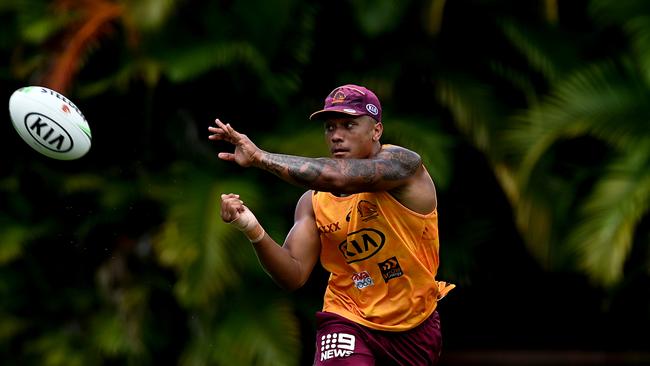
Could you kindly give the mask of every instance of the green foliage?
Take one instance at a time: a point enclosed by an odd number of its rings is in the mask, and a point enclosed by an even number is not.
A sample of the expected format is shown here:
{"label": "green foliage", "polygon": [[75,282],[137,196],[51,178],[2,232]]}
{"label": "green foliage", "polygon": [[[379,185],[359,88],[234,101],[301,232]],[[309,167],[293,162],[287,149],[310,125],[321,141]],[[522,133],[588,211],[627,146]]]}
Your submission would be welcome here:
{"label": "green foliage", "polygon": [[237,66],[246,65],[257,75],[262,76],[268,73],[267,66],[255,47],[247,43],[228,43],[226,44],[212,44],[200,45],[192,44],[192,49],[185,49],[175,50],[166,57],[165,66],[164,70],[172,82],[183,82],[199,76],[214,68],[230,67]]}
{"label": "green foliage", "polygon": [[[312,325],[296,315],[312,316],[322,297],[321,287],[293,297],[281,292],[260,267],[248,240],[220,219],[220,193],[237,192],[279,243],[287,233],[301,188],[287,186],[270,173],[237,167],[213,156],[231,147],[208,142],[206,128],[215,114],[225,114],[264,150],[315,157],[328,155],[321,127],[306,118],[322,105],[323,94],[344,81],[368,85],[380,95],[386,120],[382,142],[402,145],[419,152],[437,185],[441,204],[441,274],[470,294],[483,277],[491,283],[487,293],[493,296],[495,267],[514,267],[532,256],[541,269],[542,283],[578,270],[615,303],[622,292],[645,293],[648,261],[631,254],[648,255],[646,229],[650,197],[650,143],[648,133],[650,69],[650,9],[647,1],[591,0],[586,10],[580,2],[561,3],[558,21],[536,22],[544,17],[504,0],[472,2],[365,0],[337,3],[289,0],[233,2],[156,0],[88,1],[0,1],[0,51],[5,61],[0,71],[7,98],[12,88],[46,82],[54,65],[94,6],[113,5],[119,10],[89,36],[65,75],[73,81],[68,96],[83,107],[94,133],[91,153],[78,161],[58,162],[31,151],[5,122],[0,169],[0,358],[5,364],[40,365],[178,364],[187,365],[296,365],[311,361]],[[624,310],[631,319],[647,319],[646,299],[634,297],[642,311]],[[479,266],[489,252],[501,257],[486,269]],[[521,254],[507,253],[521,245]]]}
{"label": "green foliage", "polygon": [[420,154],[424,163],[439,189],[447,189],[451,181],[453,175],[452,158],[452,152],[455,145],[454,137],[451,136],[437,129],[434,121],[430,121],[404,118],[405,119],[391,119],[384,134],[386,140],[391,143],[406,147]]}
{"label": "green foliage", "polygon": [[499,125],[503,117],[499,102],[494,98],[495,94],[490,85],[472,80],[466,76],[450,72],[440,76],[437,82],[437,98],[441,104],[449,108],[459,129],[469,137],[474,145],[480,150],[489,154],[488,150],[495,149],[494,136],[499,130]]}
{"label": "green foliage", "polygon": [[502,25],[504,34],[508,39],[526,59],[529,67],[543,75],[548,81],[554,81],[562,77],[568,72],[579,65],[579,57],[578,50],[573,44],[572,39],[549,28],[538,30],[530,29],[515,21],[511,20],[503,20]]}
{"label": "green foliage", "polygon": [[265,295],[265,301],[261,302],[252,298],[250,293],[241,292],[237,294],[230,294],[228,306],[215,316],[214,320],[203,319],[194,323],[196,336],[182,357],[180,364],[185,365],[204,365],[208,364],[221,365],[237,364],[270,366],[275,365],[298,365],[294,352],[300,349],[298,328],[291,306],[286,300],[279,299],[268,292],[263,294],[258,292],[256,296]]}
{"label": "green foliage", "polygon": [[174,184],[166,188],[164,195],[169,207],[167,218],[161,227],[160,232],[154,241],[154,247],[161,263],[178,271],[179,279],[175,286],[175,292],[180,301],[188,307],[207,307],[229,287],[235,286],[240,282],[236,251],[238,247],[244,245],[241,234],[220,220],[220,193],[237,192],[245,202],[254,202],[250,209],[255,210],[255,204],[260,198],[254,187],[245,181],[219,179],[215,176],[185,167],[179,167],[178,178],[173,178]]}
{"label": "green foliage", "polygon": [[611,286],[618,283],[623,279],[625,262],[631,252],[637,225],[650,209],[650,140],[648,143],[628,151],[608,165],[605,172],[596,183],[594,188],[581,207],[579,220],[569,236],[569,244],[575,248],[581,259],[580,266],[591,275],[595,282]]}
{"label": "green foliage", "polygon": [[390,32],[399,26],[399,22],[402,20],[407,9],[411,1],[383,0],[352,0],[351,4],[359,24],[361,28],[369,37],[373,38]]}

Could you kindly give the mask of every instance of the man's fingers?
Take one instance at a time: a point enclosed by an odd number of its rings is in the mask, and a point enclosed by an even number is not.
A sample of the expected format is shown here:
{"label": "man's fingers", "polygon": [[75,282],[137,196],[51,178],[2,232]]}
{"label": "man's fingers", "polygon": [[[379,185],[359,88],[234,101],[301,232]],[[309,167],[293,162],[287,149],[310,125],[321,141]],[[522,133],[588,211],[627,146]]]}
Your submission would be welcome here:
{"label": "man's fingers", "polygon": [[235,155],[231,153],[220,152],[222,153],[218,153],[218,157],[223,160],[228,161],[235,161]]}
{"label": "man's fingers", "polygon": [[232,141],[232,139],[228,133],[222,129],[218,128],[210,127],[208,127],[209,132],[213,133],[207,137],[212,140],[224,140],[230,142]]}
{"label": "man's fingers", "polygon": [[239,213],[240,214],[245,211],[245,207],[239,195],[231,193],[227,194],[222,194],[221,197],[222,202],[221,207],[221,213],[222,219],[226,222],[231,222],[239,217]]}
{"label": "man's fingers", "polygon": [[231,193],[227,194],[221,194],[222,201],[223,199],[234,198],[239,198],[239,196],[238,194]]}
{"label": "man's fingers", "polygon": [[218,126],[209,126],[208,131],[213,134],[207,137],[212,140],[224,140],[233,144],[236,140],[236,136],[233,136],[233,128],[228,129],[228,125],[225,124],[218,119],[216,119],[214,123]]}
{"label": "man's fingers", "polygon": [[234,143],[239,141],[240,139],[240,134],[229,124],[227,124],[223,127],[227,134],[232,138],[233,142]]}

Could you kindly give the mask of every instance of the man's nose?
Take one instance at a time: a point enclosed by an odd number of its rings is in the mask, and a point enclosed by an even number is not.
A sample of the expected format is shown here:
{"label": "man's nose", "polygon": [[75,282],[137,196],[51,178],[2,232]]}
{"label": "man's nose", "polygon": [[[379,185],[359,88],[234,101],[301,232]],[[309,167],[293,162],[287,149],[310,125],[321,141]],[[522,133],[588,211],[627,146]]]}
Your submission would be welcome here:
{"label": "man's nose", "polygon": [[343,133],[340,128],[337,128],[333,130],[330,136],[330,140],[333,142],[339,142],[343,141]]}

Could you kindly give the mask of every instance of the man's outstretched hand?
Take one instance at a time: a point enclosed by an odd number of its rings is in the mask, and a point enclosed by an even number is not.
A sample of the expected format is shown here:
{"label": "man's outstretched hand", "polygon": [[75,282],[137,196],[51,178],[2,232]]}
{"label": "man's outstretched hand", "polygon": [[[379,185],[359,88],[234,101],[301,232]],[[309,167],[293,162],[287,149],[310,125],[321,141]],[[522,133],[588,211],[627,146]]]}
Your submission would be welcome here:
{"label": "man's outstretched hand", "polygon": [[219,158],[226,161],[233,161],[243,167],[251,166],[254,162],[259,161],[263,152],[245,135],[238,132],[231,127],[230,124],[225,124],[218,119],[215,120],[215,126],[208,126],[208,132],[213,133],[207,137],[211,140],[220,140],[228,142],[235,146],[235,150],[233,153],[221,152],[218,155]]}

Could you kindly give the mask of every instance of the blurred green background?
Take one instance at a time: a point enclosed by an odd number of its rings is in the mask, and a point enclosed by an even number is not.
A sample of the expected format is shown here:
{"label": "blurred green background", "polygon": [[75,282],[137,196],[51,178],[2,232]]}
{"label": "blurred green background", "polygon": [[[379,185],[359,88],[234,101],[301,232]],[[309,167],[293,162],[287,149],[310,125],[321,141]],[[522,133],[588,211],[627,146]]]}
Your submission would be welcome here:
{"label": "blurred green background", "polygon": [[0,356],[2,365],[311,365],[314,348],[314,312],[320,309],[327,274],[317,267],[306,287],[290,294],[281,290],[263,273],[246,238],[219,220],[219,193],[239,192],[275,240],[282,241],[292,223],[294,204],[304,190],[284,183],[268,173],[219,161],[215,155],[232,147],[207,141],[207,127],[218,117],[246,134],[265,150],[316,157],[326,155],[322,126],[307,119],[333,87],[350,82],[373,88],[384,104],[384,142],[402,145],[421,153],[438,187],[441,241],[439,278],[459,285],[439,306],[444,336],[443,365],[650,365],[650,2],[643,0],[393,0],[306,1],[290,0],[211,1],[191,0],[1,0],[0,5],[0,93],[6,102],[16,88],[40,84],[64,92],[84,113],[94,134],[91,152],[77,161],[57,161],[38,154],[18,137],[6,112],[0,127]]}

